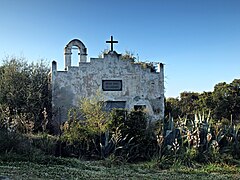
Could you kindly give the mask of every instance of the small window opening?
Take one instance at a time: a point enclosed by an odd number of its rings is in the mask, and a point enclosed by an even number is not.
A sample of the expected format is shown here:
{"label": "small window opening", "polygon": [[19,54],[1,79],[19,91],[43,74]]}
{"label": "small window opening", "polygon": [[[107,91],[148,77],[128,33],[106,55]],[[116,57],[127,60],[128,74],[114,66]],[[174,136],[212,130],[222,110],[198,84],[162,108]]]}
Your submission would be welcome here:
{"label": "small window opening", "polygon": [[142,110],[146,109],[146,105],[134,105],[134,109],[135,111]]}

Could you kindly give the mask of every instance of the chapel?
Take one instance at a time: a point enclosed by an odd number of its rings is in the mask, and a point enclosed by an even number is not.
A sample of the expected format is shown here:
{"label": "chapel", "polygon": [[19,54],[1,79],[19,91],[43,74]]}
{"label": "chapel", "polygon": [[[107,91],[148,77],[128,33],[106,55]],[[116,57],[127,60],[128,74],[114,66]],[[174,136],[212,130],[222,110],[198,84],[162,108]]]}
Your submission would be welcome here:
{"label": "chapel", "polygon": [[[130,110],[145,109],[152,121],[164,119],[164,67],[162,63],[157,62],[157,71],[154,71],[144,63],[134,62],[133,59],[124,57],[113,50],[113,44],[119,42],[113,40],[112,35],[110,41],[105,41],[111,44],[110,50],[101,57],[95,58],[91,58],[87,62],[87,49],[83,43],[80,40],[76,39],[71,40],[64,48],[64,57],[65,69],[61,71],[57,69],[57,61],[52,61],[50,81],[52,94],[52,118],[53,122],[64,123],[68,118],[68,112],[70,108],[78,106],[79,101],[83,98],[93,98],[99,91],[106,105],[106,110],[110,110],[114,108],[118,108]],[[77,66],[72,66],[72,48],[77,48],[78,50],[79,62]]]}

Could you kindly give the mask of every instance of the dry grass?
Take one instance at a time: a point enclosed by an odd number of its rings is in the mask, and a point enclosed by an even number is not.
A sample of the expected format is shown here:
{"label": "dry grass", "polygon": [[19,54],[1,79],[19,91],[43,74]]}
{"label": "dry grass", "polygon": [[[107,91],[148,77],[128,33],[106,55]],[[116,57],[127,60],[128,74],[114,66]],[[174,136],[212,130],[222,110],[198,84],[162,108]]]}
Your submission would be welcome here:
{"label": "dry grass", "polygon": [[[152,168],[147,167],[145,164],[136,164],[114,165],[110,164],[110,162],[96,161],[82,161],[74,159],[67,159],[59,158],[59,161],[48,163],[50,164],[39,164],[28,162],[6,162],[0,161],[0,179],[6,178],[13,179],[170,179],[185,179],[183,180],[192,179],[240,179],[240,168],[232,166],[210,164],[197,169],[182,167],[166,170],[159,170]],[[64,164],[65,160],[67,162]]]}

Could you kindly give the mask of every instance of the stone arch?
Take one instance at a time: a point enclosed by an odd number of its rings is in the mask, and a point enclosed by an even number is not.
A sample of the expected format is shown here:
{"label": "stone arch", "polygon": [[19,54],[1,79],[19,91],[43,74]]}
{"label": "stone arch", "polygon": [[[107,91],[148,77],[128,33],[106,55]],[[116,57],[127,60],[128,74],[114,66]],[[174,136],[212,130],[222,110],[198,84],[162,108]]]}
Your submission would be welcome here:
{"label": "stone arch", "polygon": [[72,51],[72,47],[75,46],[78,48],[79,62],[86,62],[87,58],[87,49],[83,43],[79,40],[78,39],[74,39],[72,40],[65,46],[64,51],[65,66],[65,70],[66,70],[68,66],[71,66],[71,59]]}

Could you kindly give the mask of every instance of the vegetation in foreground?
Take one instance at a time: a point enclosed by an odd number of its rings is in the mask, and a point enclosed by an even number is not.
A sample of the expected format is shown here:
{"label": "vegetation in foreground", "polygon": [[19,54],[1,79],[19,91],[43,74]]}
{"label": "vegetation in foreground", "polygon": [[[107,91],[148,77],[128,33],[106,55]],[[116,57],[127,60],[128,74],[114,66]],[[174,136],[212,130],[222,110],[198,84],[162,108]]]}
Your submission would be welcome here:
{"label": "vegetation in foreground", "polygon": [[10,161],[0,161],[0,178],[19,179],[170,179],[229,179],[240,179],[240,167],[231,166],[224,164],[211,164],[200,166],[196,168],[189,168],[185,166],[178,165],[174,166],[167,170],[160,170],[154,167],[156,163],[152,162],[133,164],[129,164],[113,165],[110,160],[98,161],[81,161],[73,158],[69,159],[61,158],[46,158],[45,156],[46,160],[38,161],[38,163],[17,161],[12,162]]}

